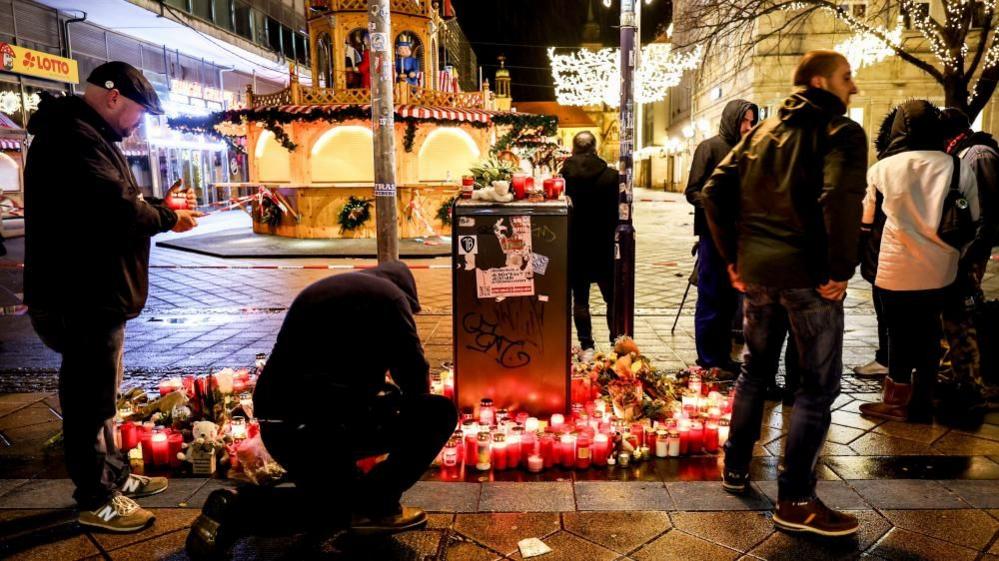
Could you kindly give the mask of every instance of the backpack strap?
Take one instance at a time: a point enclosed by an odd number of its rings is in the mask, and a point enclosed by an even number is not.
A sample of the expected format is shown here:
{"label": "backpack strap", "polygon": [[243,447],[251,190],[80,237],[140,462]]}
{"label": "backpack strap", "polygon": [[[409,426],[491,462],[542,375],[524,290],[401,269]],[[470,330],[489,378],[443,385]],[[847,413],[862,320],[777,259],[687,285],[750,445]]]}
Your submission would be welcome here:
{"label": "backpack strap", "polygon": [[960,159],[955,155],[951,155],[954,167],[954,170],[952,174],[950,185],[950,191],[956,191],[960,192],[959,186],[960,184]]}

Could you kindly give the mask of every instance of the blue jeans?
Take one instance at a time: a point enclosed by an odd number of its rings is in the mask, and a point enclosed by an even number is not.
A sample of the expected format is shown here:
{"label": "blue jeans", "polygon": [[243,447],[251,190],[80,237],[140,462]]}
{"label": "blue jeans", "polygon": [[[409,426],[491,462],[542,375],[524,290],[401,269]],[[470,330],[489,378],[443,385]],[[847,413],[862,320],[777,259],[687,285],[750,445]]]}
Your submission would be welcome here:
{"label": "blue jeans", "polygon": [[805,500],[814,496],[815,479],[814,468],[831,420],[831,405],[840,392],[844,322],[843,303],[825,300],[813,289],[783,289],[749,284],[746,291],[744,318],[746,349],[742,371],[737,384],[729,438],[725,446],[725,465],[728,472],[747,473],[754,445],[760,436],[766,389],[773,374],[773,366],[778,361],[783,339],[783,323],[787,323],[798,353],[797,367],[800,385],[797,390],[785,448],[784,469],[779,478],[779,500]]}
{"label": "blue jeans", "polygon": [[699,240],[697,266],[698,277],[697,284],[698,292],[695,313],[695,341],[699,365],[706,368],[728,366],[731,362],[732,321],[738,310],[738,293],[731,287],[726,264],[719,254],[710,235],[702,235]]}

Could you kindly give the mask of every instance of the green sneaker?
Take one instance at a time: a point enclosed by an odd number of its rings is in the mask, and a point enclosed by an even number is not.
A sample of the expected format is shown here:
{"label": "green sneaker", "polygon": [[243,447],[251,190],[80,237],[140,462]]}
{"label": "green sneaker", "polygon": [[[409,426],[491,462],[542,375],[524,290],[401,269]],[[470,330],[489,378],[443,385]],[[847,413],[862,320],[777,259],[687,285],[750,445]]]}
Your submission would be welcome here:
{"label": "green sneaker", "polygon": [[96,528],[110,532],[123,533],[137,532],[147,527],[154,521],[155,517],[152,512],[143,509],[133,500],[122,495],[115,495],[106,503],[95,510],[81,512],[78,521],[80,525],[91,528]]}
{"label": "green sneaker", "polygon": [[164,477],[150,477],[134,474],[130,474],[120,489],[123,495],[132,498],[139,498],[158,494],[164,492],[168,486],[168,479]]}

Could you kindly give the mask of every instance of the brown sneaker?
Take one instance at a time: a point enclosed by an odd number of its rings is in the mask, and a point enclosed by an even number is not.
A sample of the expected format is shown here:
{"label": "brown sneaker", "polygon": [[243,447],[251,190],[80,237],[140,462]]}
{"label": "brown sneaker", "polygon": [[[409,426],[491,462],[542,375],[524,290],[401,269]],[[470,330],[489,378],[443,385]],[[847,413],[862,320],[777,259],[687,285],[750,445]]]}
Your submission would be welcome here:
{"label": "brown sneaker", "polygon": [[168,479],[164,477],[150,477],[134,474],[130,474],[121,487],[122,494],[131,498],[138,498],[150,496],[164,492],[168,486]]}
{"label": "brown sneaker", "polygon": [[778,528],[793,532],[807,532],[819,535],[835,537],[853,535],[860,526],[856,517],[830,509],[818,497],[805,501],[778,501],[778,507],[773,516],[773,521]]}
{"label": "brown sneaker", "polygon": [[115,495],[106,503],[93,511],[84,511],[80,513],[78,521],[82,526],[101,529],[107,531],[119,533],[126,533],[139,531],[147,527],[154,521],[155,517],[151,512],[143,509],[131,499],[122,495]]}
{"label": "brown sneaker", "polygon": [[883,401],[878,403],[866,403],[859,405],[860,413],[864,416],[899,421],[907,421],[909,417],[909,405],[912,397],[913,385],[909,384],[896,383],[890,377],[886,377],[884,381]]}
{"label": "brown sneaker", "polygon": [[384,535],[420,529],[427,525],[427,513],[421,509],[413,507],[401,507],[397,514],[384,516],[374,517],[356,514],[352,516],[351,525],[351,532],[358,535]]}

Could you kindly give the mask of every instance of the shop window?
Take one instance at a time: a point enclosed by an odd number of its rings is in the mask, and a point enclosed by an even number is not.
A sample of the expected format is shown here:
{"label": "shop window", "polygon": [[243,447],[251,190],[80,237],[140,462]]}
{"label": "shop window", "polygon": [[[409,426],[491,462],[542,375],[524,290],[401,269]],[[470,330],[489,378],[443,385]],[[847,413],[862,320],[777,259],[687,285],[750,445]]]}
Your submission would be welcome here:
{"label": "shop window", "polygon": [[191,0],[192,14],[199,18],[209,22],[213,22],[212,0]]}
{"label": "shop window", "polygon": [[165,0],[165,4],[186,11],[190,11],[189,0]]}
{"label": "shop window", "polygon": [[233,16],[231,0],[214,0],[214,21],[216,25],[226,30],[233,31]]}
{"label": "shop window", "polygon": [[349,183],[354,182],[369,183],[374,181],[373,138],[370,128],[359,126],[338,126],[327,131],[318,138],[311,149],[311,177],[313,182]]}
{"label": "shop window", "polygon": [[309,54],[307,43],[307,38],[302,34],[296,33],[294,34],[295,50],[295,57],[297,61],[303,64],[308,64]]}
{"label": "shop window", "polygon": [[249,40],[253,40],[253,11],[248,5],[238,0],[236,0],[233,5],[234,31],[239,35]]}
{"label": "shop window", "polygon": [[273,50],[279,52],[281,51],[281,27],[279,23],[272,18],[263,15],[264,27],[264,45]]}
{"label": "shop window", "polygon": [[443,181],[449,179],[456,179],[467,173],[480,157],[480,150],[478,146],[468,133],[460,128],[448,127],[440,127],[434,129],[427,137],[420,148],[418,156],[418,175],[420,181]]}
{"label": "shop window", "polygon": [[291,169],[290,164],[290,154],[276,139],[273,133],[269,131],[264,131],[257,141],[255,149],[255,157],[258,169],[258,180],[264,182],[290,182]]}
{"label": "shop window", "polygon": [[282,51],[285,56],[290,59],[295,59],[295,44],[292,30],[286,26],[281,25],[281,37]]}

